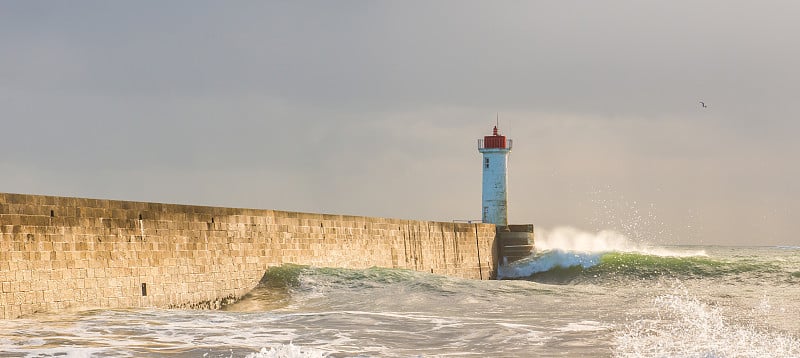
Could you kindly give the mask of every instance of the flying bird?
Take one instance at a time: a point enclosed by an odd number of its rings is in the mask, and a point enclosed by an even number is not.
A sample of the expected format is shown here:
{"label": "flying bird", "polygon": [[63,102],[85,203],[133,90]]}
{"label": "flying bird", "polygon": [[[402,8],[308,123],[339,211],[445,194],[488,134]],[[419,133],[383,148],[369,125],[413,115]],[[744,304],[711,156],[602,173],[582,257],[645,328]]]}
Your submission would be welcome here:
{"label": "flying bird", "polygon": [[699,101],[699,102],[702,106],[702,108],[707,108],[706,104],[702,101]]}

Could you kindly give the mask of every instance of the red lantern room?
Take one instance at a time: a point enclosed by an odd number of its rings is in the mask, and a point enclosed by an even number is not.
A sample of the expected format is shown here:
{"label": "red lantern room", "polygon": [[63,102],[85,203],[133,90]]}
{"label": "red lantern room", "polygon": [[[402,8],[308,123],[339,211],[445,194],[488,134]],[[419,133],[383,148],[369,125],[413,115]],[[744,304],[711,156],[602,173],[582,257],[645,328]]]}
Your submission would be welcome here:
{"label": "red lantern room", "polygon": [[484,137],[478,140],[478,151],[483,154],[483,182],[482,205],[482,221],[485,223],[490,223],[501,226],[507,226],[507,158],[512,146],[512,140],[500,135],[497,126],[494,126],[492,135]]}
{"label": "red lantern room", "polygon": [[503,149],[507,148],[507,142],[505,136],[499,134],[497,126],[494,126],[493,131],[493,135],[484,137],[483,148],[494,148]]}

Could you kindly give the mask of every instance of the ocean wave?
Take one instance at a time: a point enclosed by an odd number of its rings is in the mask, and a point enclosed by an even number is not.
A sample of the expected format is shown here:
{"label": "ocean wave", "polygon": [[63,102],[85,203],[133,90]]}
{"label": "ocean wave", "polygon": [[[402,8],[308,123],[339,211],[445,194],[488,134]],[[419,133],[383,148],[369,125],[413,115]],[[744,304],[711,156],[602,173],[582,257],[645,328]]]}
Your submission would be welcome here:
{"label": "ocean wave", "polygon": [[603,254],[595,253],[573,252],[558,250],[540,252],[535,255],[513,263],[499,267],[498,274],[498,278],[516,278],[529,277],[535,274],[553,271],[560,271],[575,269],[579,272],[585,269],[598,265]]}
{"label": "ocean wave", "polygon": [[797,357],[800,353],[800,340],[780,332],[772,332],[756,329],[753,324],[731,319],[719,308],[711,306],[685,293],[678,293],[658,296],[653,303],[659,313],[657,319],[640,319],[628,325],[615,336],[616,345],[613,353],[615,357],[623,358],[654,357]]}
{"label": "ocean wave", "polygon": [[287,344],[282,344],[270,347],[268,349],[265,347],[258,352],[249,354],[245,358],[315,358],[319,357],[321,358],[330,356],[330,353],[321,350],[310,348],[297,346],[291,343]]}
{"label": "ocean wave", "polygon": [[302,289],[305,284],[324,284],[348,286],[359,285],[379,285],[406,282],[420,283],[423,277],[430,281],[431,275],[404,269],[395,269],[375,267],[364,269],[355,269],[320,267],[314,267],[306,265],[285,264],[280,266],[270,267],[263,276],[259,285],[263,287],[282,287],[296,289]]}
{"label": "ocean wave", "polygon": [[746,273],[770,273],[780,271],[779,267],[771,263],[735,262],[719,260],[703,256],[667,256],[644,253],[625,252],[589,253],[555,250],[538,253],[530,257],[499,268],[498,277],[505,279],[521,278],[550,283],[564,283],[589,280],[647,279],[655,277],[705,278]]}
{"label": "ocean wave", "polygon": [[335,296],[340,293],[361,293],[369,291],[380,292],[397,291],[407,295],[407,299],[426,295],[449,296],[471,285],[472,281],[403,269],[395,269],[374,267],[365,269],[357,269],[314,267],[305,265],[286,264],[279,266],[271,267],[264,273],[259,285],[235,302],[222,307],[224,311],[256,312],[280,309],[290,310],[306,303],[331,295]]}
{"label": "ocean wave", "polygon": [[775,272],[779,270],[775,263],[739,261],[727,261],[709,257],[705,250],[689,247],[661,247],[634,242],[622,234],[609,230],[592,233],[569,227],[561,227],[551,230],[541,230],[536,240],[536,252],[527,258],[499,268],[498,277],[503,279],[520,278],[552,283],[568,283],[573,281],[620,279],[646,279],[660,276],[673,277],[712,277],[749,272]]}
{"label": "ocean wave", "polygon": [[537,250],[544,251],[559,250],[580,253],[602,253],[615,252],[638,253],[659,256],[682,257],[707,256],[706,251],[702,250],[683,248],[668,248],[637,242],[618,232],[610,230],[604,230],[594,233],[571,227],[558,227],[551,230],[542,229],[537,234],[535,246]]}

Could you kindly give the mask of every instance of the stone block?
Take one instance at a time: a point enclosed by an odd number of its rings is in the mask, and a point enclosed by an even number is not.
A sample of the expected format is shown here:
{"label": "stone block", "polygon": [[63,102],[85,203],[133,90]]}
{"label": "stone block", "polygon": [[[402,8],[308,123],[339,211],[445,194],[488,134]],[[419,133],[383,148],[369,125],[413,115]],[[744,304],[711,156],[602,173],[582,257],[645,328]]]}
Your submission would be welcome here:
{"label": "stone block", "polygon": [[[32,300],[45,302],[43,308],[61,307],[77,300],[107,307],[111,305],[155,305],[211,299],[236,293],[241,295],[253,287],[263,273],[264,267],[289,262],[360,268],[374,266],[409,267],[471,277],[478,274],[476,270],[459,261],[476,262],[473,253],[475,245],[474,230],[478,229],[482,244],[491,249],[494,225],[456,226],[451,224],[337,215],[205,207],[63,198],[42,197],[19,203],[13,208],[3,203],[0,213],[0,269],[16,274],[20,269],[37,271],[29,285],[15,285],[0,278],[2,293],[33,292]],[[148,297],[141,297],[140,282],[148,282]],[[9,210],[28,214],[23,227],[20,215],[6,215]],[[144,220],[145,236],[141,236],[138,217],[141,212]],[[53,299],[62,299],[63,304],[52,306]],[[113,295],[117,300],[105,299],[106,295]],[[482,257],[488,270],[490,261]],[[5,223],[16,218],[20,223]],[[50,219],[50,210],[58,215]],[[51,204],[36,204],[37,200]]]}

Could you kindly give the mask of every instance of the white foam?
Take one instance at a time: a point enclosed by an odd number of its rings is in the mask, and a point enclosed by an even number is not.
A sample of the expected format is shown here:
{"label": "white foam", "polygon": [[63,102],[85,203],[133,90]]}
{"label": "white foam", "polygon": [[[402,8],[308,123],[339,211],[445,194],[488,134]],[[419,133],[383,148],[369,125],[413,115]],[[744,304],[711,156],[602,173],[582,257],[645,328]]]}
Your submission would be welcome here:
{"label": "white foam", "polygon": [[636,243],[617,232],[606,230],[595,233],[591,233],[570,227],[558,227],[552,230],[540,230],[535,242],[536,252],[532,257],[509,265],[500,266],[498,273],[499,278],[506,278],[527,277],[536,273],[545,272],[558,267],[563,268],[577,267],[588,268],[598,265],[603,254],[612,252],[633,253],[665,257],[686,257],[707,256],[705,250],[691,250],[672,248],[655,247]]}
{"label": "white foam", "polygon": [[710,306],[687,294],[671,294],[658,297],[654,302],[658,310],[658,319],[638,320],[628,326],[615,337],[616,345],[614,357],[800,357],[800,341],[788,335],[756,329],[753,324],[734,323],[724,315],[721,309]]}
{"label": "white foam", "polygon": [[[70,358],[88,358],[97,356],[107,354],[104,349],[98,348],[76,347],[59,347],[55,348],[26,349],[24,349],[25,357],[35,357],[60,356]],[[21,353],[24,351],[16,351]]]}
{"label": "white foam", "polygon": [[249,354],[245,358],[305,358],[328,357],[331,353],[316,349],[296,346],[291,343],[284,345],[281,344],[273,346],[268,349],[265,347],[258,352]]}
{"label": "white foam", "polygon": [[518,344],[521,342],[527,342],[528,344],[539,345],[543,345],[548,341],[554,339],[554,337],[546,335],[545,333],[536,327],[526,324],[519,324],[504,322],[498,322],[497,325],[506,329],[499,337],[501,340],[500,344]]}
{"label": "white foam", "polygon": [[558,329],[559,331],[566,332],[581,332],[602,331],[611,329],[613,326],[603,323],[595,321],[586,320],[575,323],[570,323],[565,326]]}
{"label": "white foam", "polygon": [[702,250],[683,250],[659,247],[636,243],[621,233],[609,230],[605,230],[594,233],[587,232],[573,227],[558,227],[551,230],[540,229],[535,242],[536,250],[558,250],[585,253],[604,253],[611,252],[640,253],[649,255],[679,257],[706,256],[706,252]]}

